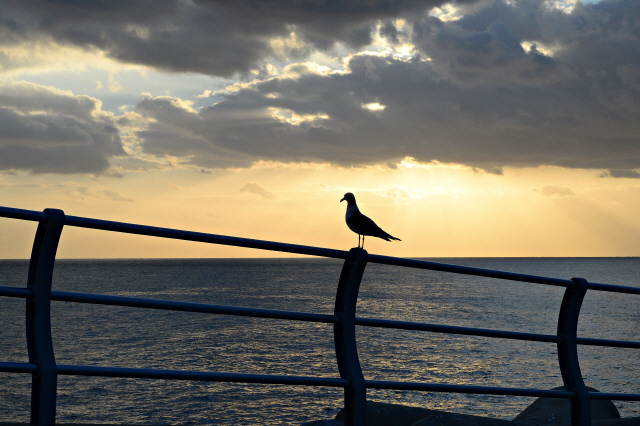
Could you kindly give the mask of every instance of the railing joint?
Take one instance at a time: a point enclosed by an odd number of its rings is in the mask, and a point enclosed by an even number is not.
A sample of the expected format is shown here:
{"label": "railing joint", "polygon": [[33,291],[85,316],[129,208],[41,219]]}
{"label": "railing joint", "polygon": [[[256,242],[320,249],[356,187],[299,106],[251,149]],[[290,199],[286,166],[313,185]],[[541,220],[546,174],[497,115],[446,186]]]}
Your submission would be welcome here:
{"label": "railing joint", "polygon": [[337,363],[341,378],[349,379],[350,385],[345,387],[344,391],[345,405],[345,418],[346,426],[366,426],[366,384],[358,357],[355,327],[355,315],[359,289],[367,262],[367,252],[363,249],[353,247],[350,251],[354,256],[354,260],[345,260],[341,273],[336,294],[334,315],[341,317],[341,324],[334,324],[334,339]]}
{"label": "railing joint", "polygon": [[571,426],[590,426],[591,418],[590,397],[581,373],[577,349],[577,328],[581,306],[588,288],[588,282],[581,278],[572,278],[575,286],[567,287],[561,304],[558,322],[557,335],[563,339],[557,344],[559,365],[565,389],[575,393],[576,397],[571,399]]}
{"label": "railing joint", "polygon": [[52,341],[50,313],[51,289],[56,253],[65,219],[64,211],[52,209],[45,209],[46,220],[39,221],[34,242],[29,267],[27,287],[33,291],[33,296],[26,299],[26,328],[29,362],[37,366],[36,372],[32,373],[31,416],[30,421],[32,425],[46,426],[55,426],[57,382],[57,370]]}

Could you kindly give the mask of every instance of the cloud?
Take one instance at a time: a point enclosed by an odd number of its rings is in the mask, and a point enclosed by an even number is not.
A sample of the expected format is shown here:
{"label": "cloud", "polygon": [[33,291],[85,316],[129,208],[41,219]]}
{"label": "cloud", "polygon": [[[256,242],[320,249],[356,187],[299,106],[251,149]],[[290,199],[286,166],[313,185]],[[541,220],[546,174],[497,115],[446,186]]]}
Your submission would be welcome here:
{"label": "cloud", "polygon": [[301,56],[342,43],[361,48],[379,35],[389,43],[409,43],[411,55],[395,56],[393,52],[351,54],[344,62],[345,70],[332,71],[307,61],[289,64],[277,78],[266,71],[259,81],[245,81],[227,92],[210,92],[217,103],[197,110],[190,99],[147,95],[133,108],[139,120],[133,124],[101,113],[98,100],[43,88],[23,87],[0,95],[1,116],[8,129],[0,138],[0,169],[98,173],[106,171],[111,157],[124,154],[118,134],[123,129],[143,156],[205,169],[249,167],[262,161],[329,163],[346,167],[395,163],[409,156],[422,163],[460,164],[499,175],[507,167],[533,167],[543,165],[606,170],[610,177],[634,177],[640,165],[640,7],[637,0],[602,1],[595,4],[577,3],[570,13],[552,7],[544,0],[458,2],[455,19],[440,19],[427,11],[441,2],[328,2],[158,2],[152,7],[141,1],[96,3],[81,7],[73,3],[29,2],[29,10],[18,1],[0,10],[6,26],[13,22],[4,44],[45,38],[90,49],[97,49],[118,60],[166,69],[227,76],[265,66],[263,61],[276,52]]}
{"label": "cloud", "polygon": [[134,202],[134,200],[130,198],[127,198],[122,196],[118,193],[114,191],[110,190],[102,190],[101,193],[102,195],[106,196],[109,200],[114,201]]}
{"label": "cloud", "polygon": [[122,202],[134,202],[135,200],[131,198],[124,197],[119,193],[115,191],[107,189],[91,188],[83,186],[76,186],[78,187],[73,187],[67,191],[67,194],[74,197],[78,197],[84,199],[88,197],[93,201],[107,199],[111,201]]}
{"label": "cloud", "polygon": [[569,188],[551,185],[547,185],[539,189],[533,189],[534,192],[539,192],[543,196],[557,196],[562,197],[569,196],[573,196],[576,194]]}
{"label": "cloud", "polygon": [[263,198],[268,199],[274,199],[277,197],[259,185],[255,183],[247,183],[244,187],[240,189],[240,192],[246,192],[258,195]]}
{"label": "cloud", "polygon": [[600,177],[626,178],[636,178],[634,179],[640,178],[640,170],[611,169],[613,170],[608,170],[603,172],[598,175]]}
{"label": "cloud", "polygon": [[97,99],[86,96],[78,96],[52,88],[25,82],[0,83],[0,170],[26,170],[36,173],[78,173],[105,174],[110,166],[109,161],[111,157],[125,155],[117,128],[111,114],[101,111],[101,104]]}
{"label": "cloud", "polygon": [[[308,161],[346,166],[389,163],[409,156],[420,162],[458,163],[500,175],[505,167],[532,167],[544,165],[592,169],[634,169],[640,167],[639,134],[640,91],[619,78],[607,82],[609,89],[595,83],[592,76],[583,72],[581,61],[564,61],[549,79],[525,79],[519,67],[511,78],[458,82],[459,75],[446,79],[432,61],[398,59],[391,56],[361,54],[351,57],[346,72],[279,77],[255,83],[226,95],[213,106],[190,112],[166,98],[147,98],[136,106],[136,110],[148,119],[147,129],[139,134],[143,150],[149,154],[182,156],[188,163],[210,168],[230,166],[241,167],[260,160],[288,162]],[[608,53],[612,60],[627,63],[628,59]],[[385,106],[375,110],[362,107],[373,104]],[[505,73],[500,64],[495,73]]]}
{"label": "cloud", "polygon": [[[149,66],[170,71],[191,72],[230,77],[236,73],[243,73],[257,67],[265,58],[275,55],[302,57],[317,49],[324,50],[330,49],[338,42],[357,47],[369,44],[378,21],[397,17],[404,14],[419,13],[441,4],[443,0],[428,0],[421,2],[406,0],[390,2],[384,0],[340,2],[336,1],[316,2],[304,0],[291,0],[275,2],[263,0],[220,1],[134,0],[123,2],[94,2],[90,4],[43,0],[26,3],[16,0],[5,2],[0,13],[0,31],[3,35],[5,45],[11,46],[42,40],[52,40],[60,44],[77,46],[89,50],[96,49],[119,61]],[[390,33],[388,25],[385,32]]]}

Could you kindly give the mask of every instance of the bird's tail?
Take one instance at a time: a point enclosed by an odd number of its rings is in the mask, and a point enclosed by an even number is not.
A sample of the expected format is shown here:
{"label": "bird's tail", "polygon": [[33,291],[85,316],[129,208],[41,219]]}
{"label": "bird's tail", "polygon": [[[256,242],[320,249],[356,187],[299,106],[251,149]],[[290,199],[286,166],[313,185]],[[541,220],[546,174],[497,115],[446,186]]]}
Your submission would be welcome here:
{"label": "bird's tail", "polygon": [[398,241],[402,241],[398,238],[394,237],[387,233],[385,233],[383,234],[378,236],[378,237],[383,239],[387,241],[397,240]]}

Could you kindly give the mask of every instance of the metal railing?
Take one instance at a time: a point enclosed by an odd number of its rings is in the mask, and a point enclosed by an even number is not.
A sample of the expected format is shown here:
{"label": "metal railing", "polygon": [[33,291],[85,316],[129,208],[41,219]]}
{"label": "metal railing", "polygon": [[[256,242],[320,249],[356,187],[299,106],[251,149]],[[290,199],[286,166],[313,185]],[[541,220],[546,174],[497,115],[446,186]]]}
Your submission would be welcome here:
{"label": "metal railing", "polygon": [[[356,248],[346,251],[146,226],[65,215],[61,210],[47,209],[42,212],[0,207],[0,217],[38,222],[30,263],[26,288],[0,286],[0,296],[26,299],[26,326],[29,363],[0,362],[0,372],[32,374],[31,425],[50,426],[55,425],[57,381],[59,375],[163,379],[339,387],[344,389],[345,421],[347,425],[365,426],[366,389],[382,389],[560,398],[570,399],[571,425],[591,425],[590,400],[595,399],[640,401],[640,394],[589,392],[582,379],[576,345],[589,345],[640,349],[640,342],[577,337],[577,324],[583,299],[588,290],[640,294],[640,288],[592,283],[578,277],[568,280],[452,265],[432,262],[368,254],[365,250]],[[52,278],[58,243],[64,226],[68,226],[259,249],[345,260],[338,283],[333,315],[312,313],[103,295],[51,290]],[[279,319],[333,324],[336,357],[340,378],[303,376],[254,374],[56,364],[51,335],[50,304],[51,300],[58,301]],[[563,287],[565,291],[558,318],[557,334],[551,335],[359,317],[355,316],[359,287],[367,262]],[[565,390],[551,390],[396,381],[368,380],[364,378],[357,353],[356,326],[375,327],[553,343],[557,345],[559,367]]]}

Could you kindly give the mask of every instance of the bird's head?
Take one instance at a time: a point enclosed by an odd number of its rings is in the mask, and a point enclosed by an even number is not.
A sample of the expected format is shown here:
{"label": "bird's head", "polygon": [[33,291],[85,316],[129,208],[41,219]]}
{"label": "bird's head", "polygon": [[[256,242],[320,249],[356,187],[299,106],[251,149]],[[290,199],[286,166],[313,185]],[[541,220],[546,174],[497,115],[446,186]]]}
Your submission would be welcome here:
{"label": "bird's head", "polygon": [[350,193],[346,193],[342,199],[339,201],[341,202],[346,200],[348,203],[349,204],[355,203],[355,197],[352,193],[348,192]]}

